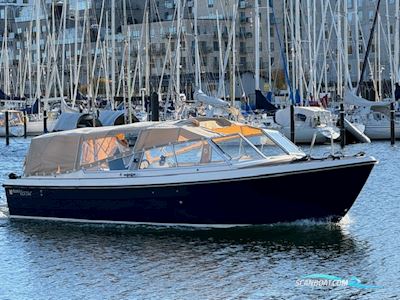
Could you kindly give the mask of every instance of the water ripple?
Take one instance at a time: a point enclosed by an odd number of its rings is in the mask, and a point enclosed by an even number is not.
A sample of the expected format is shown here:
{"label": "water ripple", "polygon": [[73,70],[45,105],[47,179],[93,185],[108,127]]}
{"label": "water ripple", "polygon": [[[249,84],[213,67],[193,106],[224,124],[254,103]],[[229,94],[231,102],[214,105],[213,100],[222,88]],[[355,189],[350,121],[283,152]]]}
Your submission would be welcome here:
{"label": "water ripple", "polygon": [[[396,283],[400,282],[399,234],[400,196],[400,166],[398,148],[392,148],[386,143],[375,143],[371,145],[355,145],[347,148],[347,152],[367,151],[380,160],[348,216],[339,225],[305,221],[288,224],[220,229],[205,229],[172,227],[91,225],[50,222],[8,220],[5,207],[0,207],[0,299],[160,299],[337,299],[396,299],[400,297],[400,290]],[[382,289],[363,290],[350,287],[320,287],[296,286],[296,280],[306,275],[316,273],[330,274],[346,278],[356,276],[368,284],[383,285]],[[21,171],[23,158],[29,143],[19,139],[19,144],[13,143],[10,149],[0,146],[0,159],[3,167],[1,181],[10,172]],[[328,146],[314,149],[316,154],[329,151]],[[332,185],[340,186],[340,177]]]}

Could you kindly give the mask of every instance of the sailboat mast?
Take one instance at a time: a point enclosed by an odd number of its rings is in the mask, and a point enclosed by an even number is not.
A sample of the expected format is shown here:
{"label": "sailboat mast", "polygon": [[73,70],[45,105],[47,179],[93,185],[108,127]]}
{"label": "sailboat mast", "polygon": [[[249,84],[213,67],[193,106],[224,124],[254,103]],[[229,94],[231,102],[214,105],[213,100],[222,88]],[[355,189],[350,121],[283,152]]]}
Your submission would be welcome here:
{"label": "sailboat mast", "polygon": [[7,10],[7,6],[5,6],[4,13],[5,24],[4,35],[4,54],[3,58],[4,64],[4,86],[5,92],[8,96],[10,94],[9,87],[9,66],[8,59],[9,61],[8,54],[8,27]]}
{"label": "sailboat mast", "polygon": [[40,109],[41,103],[40,99],[41,93],[40,83],[41,73],[41,65],[40,44],[40,6],[40,2],[42,1],[38,0],[36,2],[36,7],[35,11],[36,15],[36,64],[37,62],[36,69],[36,76],[37,74],[36,83],[36,99],[38,99],[38,111],[40,115]]}
{"label": "sailboat mast", "polygon": [[[291,51],[290,55],[291,59],[291,63],[292,69],[291,67],[292,75],[291,73],[292,79],[291,81],[293,85],[293,91],[294,93],[297,87],[296,84],[296,70],[297,68],[295,56],[295,39],[294,24],[293,26],[294,20],[294,9],[293,0],[290,0],[289,5],[290,17],[291,18],[287,20],[287,24],[285,24],[285,31],[287,26],[290,31],[290,45],[289,42],[289,34],[285,35],[287,45],[286,50],[287,48],[287,52]],[[285,14],[287,7],[284,11],[284,15]],[[288,56],[289,58],[289,54],[288,52]],[[286,1],[283,2],[286,3]],[[295,104],[294,101],[293,104]]]}
{"label": "sailboat mast", "polygon": [[201,87],[200,68],[200,60],[199,53],[198,34],[198,0],[194,0],[194,30],[195,50],[195,84],[201,91]]}
{"label": "sailboat mast", "polygon": [[378,90],[376,94],[377,98],[376,100],[382,100],[382,73],[381,54],[381,18],[379,14],[377,22],[378,23],[377,34],[377,44],[376,49],[377,55],[377,72],[378,86]]}
{"label": "sailboat mast", "polygon": [[[312,20],[311,5],[310,0],[307,0],[307,27],[308,49],[309,71],[309,79],[307,91],[309,93],[315,98],[317,96],[315,92],[315,87],[314,74],[315,70],[312,57],[315,50],[314,48],[313,50],[314,40],[312,40],[312,33],[311,26]],[[315,36],[315,32],[314,31],[313,37]],[[306,95],[307,100],[309,95]]]}
{"label": "sailboat mast", "polygon": [[348,17],[347,19],[348,13],[348,6],[346,2],[343,7],[344,11],[343,24],[343,39],[344,59],[344,68],[345,72],[344,73],[346,77],[345,82],[347,81],[350,85],[351,83],[349,68],[349,60],[348,53],[349,55],[348,47],[349,49],[348,42],[348,31],[349,33],[348,26]]}
{"label": "sailboat mast", "polygon": [[151,4],[149,0],[147,2],[147,10],[145,14],[145,23],[146,27],[145,38],[145,56],[146,58],[144,62],[145,64],[145,89],[148,96],[150,96],[150,62],[151,64],[150,57],[150,8]]}
{"label": "sailboat mast", "polygon": [[355,31],[355,38],[356,64],[357,76],[357,80],[359,80],[361,76],[360,63],[360,40],[358,14],[358,1],[360,0],[354,0],[353,5],[354,3],[354,11],[355,17],[354,15]]}
{"label": "sailboat mast", "polygon": [[[395,84],[396,80],[393,75],[394,74],[393,61],[393,50],[391,46],[389,46],[388,49],[389,57],[389,61],[390,71],[391,77],[390,75],[391,87],[392,97],[395,98]],[[389,0],[386,0],[386,16],[388,44],[388,45],[392,45],[391,28],[391,24],[389,14]]]}
{"label": "sailboat mast", "polygon": [[372,47],[372,43],[375,30],[375,27],[377,22],[381,0],[378,0],[377,4],[374,18],[367,47],[365,54],[365,57],[363,62],[362,69],[360,76],[356,94],[359,94],[361,86],[366,69],[368,59],[371,47]]}
{"label": "sailboat mast", "polygon": [[115,71],[116,66],[115,57],[115,47],[116,49],[115,40],[115,0],[111,0],[111,53],[111,83],[111,105],[113,109],[115,104],[114,101],[116,94],[116,82]]}
{"label": "sailboat mast", "polygon": [[297,79],[298,85],[297,85],[300,96],[300,105],[303,105],[303,72],[302,63],[303,65],[302,57],[301,30],[300,25],[301,23],[300,16],[301,18],[300,1],[295,1],[295,25],[296,47],[295,47],[297,66]]}
{"label": "sailboat mast", "polygon": [[268,81],[269,89],[271,92],[272,88],[272,72],[271,53],[271,31],[270,12],[270,4],[268,0],[267,7],[267,18],[266,16],[267,22],[267,35],[268,39],[267,40],[268,60]]}
{"label": "sailboat mast", "polygon": [[219,81],[218,96],[222,96],[225,100],[226,96],[225,85],[225,75],[224,68],[223,55],[222,51],[223,47],[220,27],[218,10],[216,11],[217,21],[217,32],[218,36],[219,52],[219,62],[220,60],[219,69]]}
{"label": "sailboat mast", "polygon": [[399,33],[400,35],[399,29],[400,31],[399,25],[400,27],[400,0],[395,0],[395,35],[393,36],[397,37],[394,40],[394,74],[391,75],[395,77],[396,82],[400,83],[399,64],[400,46]]}
{"label": "sailboat mast", "polygon": [[128,119],[129,123],[132,123],[132,112],[133,114],[132,107],[132,103],[131,99],[132,97],[131,78],[131,34],[130,27],[127,27],[127,43],[128,51],[126,69],[127,67],[127,84],[128,94]]}
{"label": "sailboat mast", "polygon": [[[75,65],[74,72],[74,79],[70,81],[78,83],[79,82],[78,73],[78,64],[79,66],[78,57],[78,34],[79,14],[79,1],[76,1],[75,12],[75,32],[74,51],[74,61]],[[73,106],[75,105],[76,97],[76,92],[75,94],[76,87],[72,85],[72,91],[71,89],[72,94],[71,94]]]}
{"label": "sailboat mast", "polygon": [[[235,100],[236,78],[236,21],[237,11],[237,7],[235,4],[234,9],[234,11],[232,19],[232,27],[231,31],[232,37],[232,69],[231,92],[230,94],[232,108],[234,105]],[[255,1],[258,2],[258,0]]]}
{"label": "sailboat mast", "polygon": [[259,42],[260,34],[260,18],[259,5],[259,1],[257,0],[255,2],[255,90],[260,90],[260,51],[259,47],[260,41]]}
{"label": "sailboat mast", "polygon": [[63,15],[62,22],[62,41],[63,39],[62,46],[62,51],[61,56],[62,54],[61,71],[61,97],[64,97],[64,85],[65,77],[64,73],[65,65],[65,43],[66,37],[65,39],[66,31],[66,14],[67,4],[65,0],[62,7],[62,17]]}
{"label": "sailboat mast", "polygon": [[342,97],[342,58],[340,54],[340,49],[342,49],[342,41],[341,20],[341,3],[339,0],[337,3],[337,32],[336,30],[337,38],[337,50],[336,54],[337,64],[337,94]]}
{"label": "sailboat mast", "polygon": [[176,0],[177,10],[176,32],[177,36],[176,55],[176,100],[178,104],[180,100],[180,76],[181,56],[181,44],[180,46],[181,40],[181,2],[180,0]]}

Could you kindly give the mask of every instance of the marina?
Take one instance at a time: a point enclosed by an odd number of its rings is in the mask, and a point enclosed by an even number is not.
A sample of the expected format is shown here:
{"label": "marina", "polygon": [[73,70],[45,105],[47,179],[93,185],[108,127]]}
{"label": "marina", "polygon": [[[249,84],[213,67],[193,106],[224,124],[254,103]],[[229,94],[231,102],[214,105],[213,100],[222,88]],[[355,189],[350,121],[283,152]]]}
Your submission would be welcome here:
{"label": "marina", "polygon": [[[4,206],[6,202],[4,189],[0,191],[3,216],[0,221],[0,273],[3,279],[0,293],[3,298],[23,299],[35,295],[39,298],[95,298],[95,294],[101,293],[103,298],[147,299],[163,295],[167,298],[209,298],[220,299],[235,297],[251,299],[270,298],[357,298],[376,299],[397,298],[400,291],[395,283],[399,281],[399,225],[397,218],[400,209],[397,171],[400,167],[397,155],[398,149],[387,142],[375,142],[371,144],[357,144],[346,147],[347,155],[365,151],[379,159],[359,197],[343,221],[338,224],[307,221],[263,226],[216,229],[208,228],[136,226],[128,225],[108,225],[20,220],[10,220],[5,215]],[[296,280],[313,273],[325,273],[343,277],[356,276],[365,283],[383,286],[379,289],[359,289],[348,287],[296,287]],[[22,164],[30,141],[18,138],[11,142],[9,148],[0,143],[2,172],[2,183],[10,172],[22,172]],[[330,152],[330,146],[315,146],[312,155],[321,156]],[[340,177],[333,182],[326,182],[325,194],[340,185]],[[311,182],[306,188],[311,192],[314,186]]]}

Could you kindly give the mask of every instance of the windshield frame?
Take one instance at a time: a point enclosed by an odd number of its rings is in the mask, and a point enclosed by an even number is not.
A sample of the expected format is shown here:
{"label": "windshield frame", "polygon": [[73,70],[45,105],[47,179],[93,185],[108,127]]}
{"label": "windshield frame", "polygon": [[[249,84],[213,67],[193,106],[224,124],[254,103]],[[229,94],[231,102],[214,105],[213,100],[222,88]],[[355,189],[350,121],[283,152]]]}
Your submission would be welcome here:
{"label": "windshield frame", "polygon": [[233,158],[220,147],[214,140],[214,139],[223,138],[235,137],[239,137],[250,146],[253,150],[257,152],[257,154],[261,156],[260,158],[252,159],[253,160],[258,160],[265,159],[268,157],[263,153],[250,141],[242,134],[238,132],[239,133],[235,133],[219,137],[210,138],[210,140],[216,147],[220,151],[227,157],[228,157],[230,162],[235,161],[235,159]]}
{"label": "windshield frame", "polygon": [[262,129],[263,133],[269,138],[286,153],[289,155],[293,155],[299,157],[305,157],[306,153],[304,152],[296,145],[287,138],[280,132],[275,130],[270,130]]}

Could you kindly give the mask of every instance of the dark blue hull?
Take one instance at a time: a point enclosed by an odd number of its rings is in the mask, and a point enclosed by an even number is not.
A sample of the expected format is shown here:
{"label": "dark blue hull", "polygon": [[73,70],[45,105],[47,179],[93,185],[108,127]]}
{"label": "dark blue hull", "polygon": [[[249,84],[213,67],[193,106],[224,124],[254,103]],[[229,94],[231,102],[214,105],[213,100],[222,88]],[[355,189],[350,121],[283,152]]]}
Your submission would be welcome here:
{"label": "dark blue hull", "polygon": [[321,169],[310,172],[289,173],[283,176],[262,176],[244,180],[218,181],[203,183],[191,183],[161,186],[123,187],[118,188],[112,187],[73,187],[69,188],[43,187],[5,186],[10,215],[17,216],[122,222],[189,224],[263,224],[294,221],[301,219],[325,219],[332,216],[336,221],[344,216],[351,207],[365,183],[375,163],[366,163],[344,167]]}

